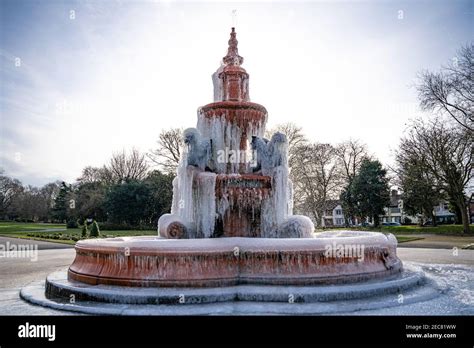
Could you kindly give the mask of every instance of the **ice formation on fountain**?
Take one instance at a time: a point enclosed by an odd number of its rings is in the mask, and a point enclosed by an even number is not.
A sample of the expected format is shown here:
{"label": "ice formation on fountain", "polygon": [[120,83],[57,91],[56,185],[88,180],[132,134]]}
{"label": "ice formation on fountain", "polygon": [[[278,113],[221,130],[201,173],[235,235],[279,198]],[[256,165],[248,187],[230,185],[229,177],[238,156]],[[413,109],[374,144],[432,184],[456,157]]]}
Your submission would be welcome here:
{"label": "ice formation on fountain", "polygon": [[[268,111],[261,105],[250,102],[248,92],[248,75],[241,65],[244,59],[238,55],[236,33],[232,30],[228,53],[223,60],[223,64],[213,76],[217,100],[198,109],[198,127],[185,130],[183,135],[184,147],[173,186],[173,199],[171,213],[162,215],[158,222],[159,236],[128,237],[82,240],[75,245],[76,257],[67,274],[68,282],[46,280],[45,294],[49,298],[59,297],[66,300],[70,292],[78,293],[87,287],[84,299],[104,300],[102,291],[113,286],[136,287],[157,287],[181,296],[183,288],[210,287],[213,294],[195,297],[188,303],[198,303],[221,301],[214,295],[226,287],[246,285],[224,301],[257,301],[273,286],[280,286],[271,290],[278,292],[290,285],[299,287],[306,293],[312,289],[304,286],[356,282],[394,276],[402,271],[402,264],[396,255],[397,238],[379,233],[356,231],[330,231],[313,235],[314,226],[309,218],[292,214],[293,195],[288,166],[288,143],[285,135],[276,132],[269,141],[263,138]],[[155,297],[145,298],[140,294],[124,301],[134,303],[181,303],[168,296],[164,301]],[[260,285],[267,288],[256,288],[259,295],[245,295],[246,291]],[[120,291],[113,290],[113,302]],[[242,156],[254,150],[251,157]],[[310,295],[322,293],[317,289]],[[400,292],[398,284],[393,290]],[[286,289],[293,293],[294,287]],[[269,301],[276,301],[271,295]]]}
{"label": "ice formation on fountain", "polygon": [[210,159],[212,143],[210,139],[203,138],[198,130],[194,128],[187,128],[183,133],[183,140],[184,144],[188,147],[187,156],[187,164],[199,168],[200,170],[204,170],[208,168],[208,164]]}
{"label": "ice formation on fountain", "polygon": [[288,143],[285,135],[277,132],[268,140],[263,138],[267,117],[267,111],[262,105],[250,102],[248,81],[250,76],[241,66],[243,59],[238,53],[236,34],[233,27],[227,54],[223,59],[223,63],[213,75],[214,91],[214,102],[198,109],[198,117],[197,128],[190,128],[184,131],[183,138],[185,146],[176,177],[173,183],[173,200],[171,214],[164,214],[159,221],[159,233],[164,238],[187,238],[236,237],[294,238],[311,237],[314,227],[307,217],[292,216],[292,184],[288,176]]}

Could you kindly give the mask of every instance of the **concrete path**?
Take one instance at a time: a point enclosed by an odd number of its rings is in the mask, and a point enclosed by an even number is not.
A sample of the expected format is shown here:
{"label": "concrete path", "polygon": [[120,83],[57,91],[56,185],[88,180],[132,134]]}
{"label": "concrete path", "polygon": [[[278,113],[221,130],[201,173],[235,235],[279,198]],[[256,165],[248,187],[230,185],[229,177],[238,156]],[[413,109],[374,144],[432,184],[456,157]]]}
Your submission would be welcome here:
{"label": "concrete path", "polygon": [[37,257],[9,257],[13,254],[7,253],[6,257],[0,257],[0,315],[68,315],[69,313],[61,311],[56,311],[29,304],[19,298],[19,292],[22,287],[35,282],[42,281],[53,271],[66,268],[73,262],[75,255],[75,251],[72,246],[62,244],[18,239],[1,237],[0,243],[5,245],[8,240],[18,244],[28,242],[38,245]]}
{"label": "concrete path", "polygon": [[421,248],[444,249],[451,249],[456,246],[459,249],[465,248],[466,246],[470,245],[474,246],[474,236],[451,236],[447,235],[425,234],[407,234],[405,235],[400,235],[398,236],[423,238],[423,239],[401,243],[400,242],[399,246],[409,248]]}
{"label": "concrete path", "polygon": [[474,265],[474,250],[467,250],[439,249],[417,248],[413,248],[397,247],[397,254],[402,261],[407,261],[424,263],[429,264],[455,264]]}
{"label": "concrete path", "polygon": [[0,236],[0,245],[11,246],[15,245],[32,246],[37,245],[38,250],[61,249],[71,249],[75,247],[69,244],[59,243],[29,239],[17,238]]}

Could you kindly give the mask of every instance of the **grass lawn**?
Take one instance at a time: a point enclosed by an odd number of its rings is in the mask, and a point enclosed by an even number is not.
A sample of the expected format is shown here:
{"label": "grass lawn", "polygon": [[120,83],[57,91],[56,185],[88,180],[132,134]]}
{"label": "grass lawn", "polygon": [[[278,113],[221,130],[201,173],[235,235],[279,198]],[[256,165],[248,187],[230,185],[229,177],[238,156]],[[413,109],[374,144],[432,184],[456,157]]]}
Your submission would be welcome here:
{"label": "grass lawn", "polygon": [[[431,234],[454,235],[462,235],[463,229],[463,225],[439,225],[435,227],[431,226],[421,227],[417,225],[404,225],[400,226],[379,226],[378,228],[370,227],[350,227],[349,229],[356,230],[391,233],[395,235],[400,234],[406,235],[413,234]],[[471,231],[469,235],[474,235],[474,226],[471,225]],[[346,229],[348,228],[333,228],[336,229]],[[331,227],[326,230],[332,229]]]}
{"label": "grass lawn", "polygon": [[19,232],[29,232],[49,230],[57,229],[58,231],[66,229],[65,224],[61,224],[39,223],[30,223],[8,222],[0,222],[0,234],[2,235]]}
{"label": "grass lawn", "polygon": [[[65,224],[54,224],[32,223],[0,222],[0,235],[3,236],[30,239],[69,244],[74,244],[77,240],[81,239],[81,229],[66,229]],[[157,230],[107,230],[105,231],[101,231],[101,237],[137,236],[142,235],[157,235]]]}
{"label": "grass lawn", "polygon": [[[81,229],[66,229],[65,224],[31,223],[5,222],[0,222],[0,235],[3,236],[47,241],[68,244],[74,244],[77,240],[81,239]],[[399,243],[422,239],[424,237],[419,234],[433,234],[458,236],[462,236],[462,225],[446,225],[421,227],[416,225],[409,225],[405,226],[380,226],[379,228],[361,227],[353,227],[349,229],[379,232],[392,233],[396,236]],[[114,230],[108,231],[101,231],[101,237],[139,236],[140,235],[157,235],[157,230]],[[474,225],[470,234],[474,236]],[[408,235],[413,234],[413,236]]]}

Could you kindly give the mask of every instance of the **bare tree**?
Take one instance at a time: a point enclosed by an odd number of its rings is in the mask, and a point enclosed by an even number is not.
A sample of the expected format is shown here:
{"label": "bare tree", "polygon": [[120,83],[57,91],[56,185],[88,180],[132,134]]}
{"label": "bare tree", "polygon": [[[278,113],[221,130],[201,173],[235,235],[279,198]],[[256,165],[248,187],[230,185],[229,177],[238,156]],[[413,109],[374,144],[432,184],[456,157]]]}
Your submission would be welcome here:
{"label": "bare tree", "polygon": [[115,183],[127,182],[131,180],[142,180],[146,177],[149,167],[144,154],[141,154],[137,149],[133,149],[129,154],[125,150],[120,153],[114,154],[109,163],[105,168],[109,173],[104,174],[106,175],[110,175]]}
{"label": "bare tree", "polygon": [[55,181],[57,182],[52,182],[47,184],[42,187],[41,186],[40,192],[43,198],[45,203],[44,203],[47,209],[47,219],[49,219],[51,211],[51,209],[54,205],[54,201],[57,196],[58,195],[61,182],[59,181]]}
{"label": "bare tree", "polygon": [[403,194],[403,210],[413,216],[419,216],[419,222],[422,227],[425,218],[430,218],[435,226],[436,224],[436,219],[433,207],[437,205],[441,200],[445,198],[442,187],[438,187],[436,179],[430,171],[426,169],[426,154],[420,154],[405,147],[411,143],[402,142],[400,149],[396,153],[395,161],[397,166],[393,170],[396,174],[396,181],[398,185],[402,190]]}
{"label": "bare tree", "polygon": [[275,127],[271,129],[266,131],[265,136],[266,138],[270,139],[273,134],[277,132],[280,132],[286,135],[288,141],[289,163],[291,168],[292,161],[296,152],[298,147],[308,143],[308,140],[304,134],[301,127],[299,127],[293,123],[289,122],[288,123],[280,124],[276,125]]}
{"label": "bare tree", "polygon": [[157,165],[166,173],[171,174],[175,174],[178,166],[181,154],[181,151],[183,144],[182,138],[183,128],[172,128],[167,130],[163,130],[160,134],[157,142],[158,146],[156,149],[150,151],[147,156],[151,161]]}
{"label": "bare tree", "polygon": [[342,174],[347,184],[354,178],[358,171],[363,160],[370,157],[367,150],[367,146],[358,140],[351,139],[347,141],[339,144],[335,148],[336,155],[340,161]]}
{"label": "bare tree", "polygon": [[5,217],[15,197],[19,195],[22,192],[23,188],[22,184],[19,180],[10,178],[10,177],[4,175],[0,175],[0,216]]}
{"label": "bare tree", "polygon": [[84,168],[80,177],[76,179],[79,185],[95,183],[101,183],[107,185],[114,184],[114,179],[113,174],[106,166],[100,167],[96,167],[88,166]]}
{"label": "bare tree", "polygon": [[337,145],[335,149],[335,152],[339,162],[341,179],[340,183],[343,189],[342,190],[340,198],[344,213],[346,226],[349,226],[350,222],[354,223],[356,212],[356,202],[355,197],[352,197],[351,192],[352,192],[351,187],[352,183],[358,172],[364,159],[369,159],[370,157],[367,150],[367,146],[358,140],[351,139]]}
{"label": "bare tree", "polygon": [[432,111],[437,111],[443,114],[447,114],[453,118],[457,123],[471,131],[474,131],[474,44],[470,44],[460,49],[457,56],[446,66],[442,68],[440,72],[432,73],[434,72],[424,71],[420,73],[417,87],[420,104],[423,110]]}
{"label": "bare tree", "polygon": [[329,144],[316,143],[312,144],[309,143],[295,147],[295,165],[292,170],[292,173],[295,178],[294,183],[295,197],[295,208],[300,211],[310,214],[318,226],[324,226],[324,214],[327,209],[328,200],[337,198],[340,190],[340,171],[335,148]]}
{"label": "bare tree", "polygon": [[428,171],[436,181],[434,185],[442,188],[456,205],[461,212],[464,233],[469,233],[469,220],[467,210],[467,205],[465,191],[469,183],[473,178],[474,139],[471,131],[462,127],[450,127],[445,125],[437,119],[427,124],[419,120],[413,124],[407,137],[402,139],[398,155],[408,158],[423,158],[424,170]]}

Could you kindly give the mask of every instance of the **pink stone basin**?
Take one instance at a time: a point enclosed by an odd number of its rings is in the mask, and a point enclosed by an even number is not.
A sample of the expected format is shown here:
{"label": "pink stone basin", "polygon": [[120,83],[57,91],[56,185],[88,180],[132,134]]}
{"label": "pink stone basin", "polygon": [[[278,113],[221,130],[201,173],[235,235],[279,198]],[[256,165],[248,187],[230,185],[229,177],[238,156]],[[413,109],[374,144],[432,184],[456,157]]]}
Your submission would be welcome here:
{"label": "pink stone basin", "polygon": [[315,238],[287,239],[249,238],[182,239],[178,240],[149,236],[83,240],[76,243],[76,257],[68,272],[68,279],[91,284],[100,284],[151,287],[210,287],[243,284],[292,285],[328,284],[354,282],[392,275],[402,270],[402,264],[396,255],[397,242],[394,236],[379,233],[352,231],[331,231],[315,234]]}

